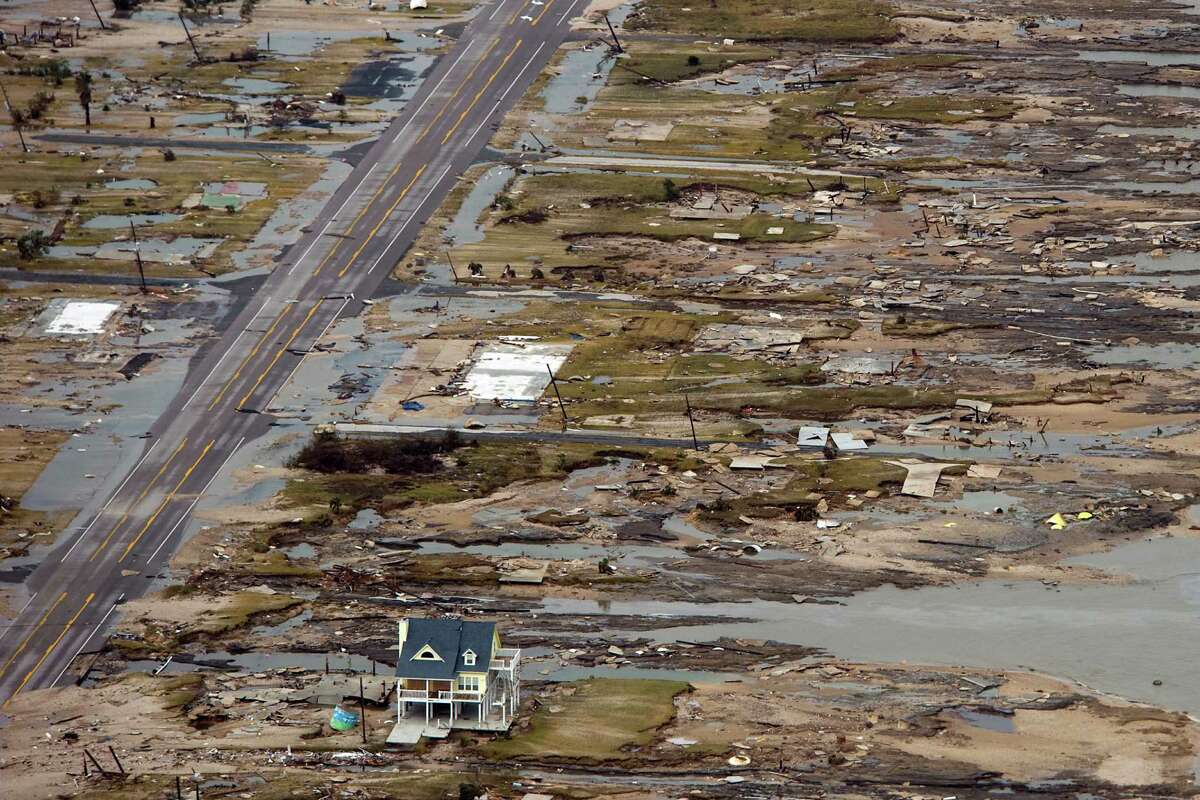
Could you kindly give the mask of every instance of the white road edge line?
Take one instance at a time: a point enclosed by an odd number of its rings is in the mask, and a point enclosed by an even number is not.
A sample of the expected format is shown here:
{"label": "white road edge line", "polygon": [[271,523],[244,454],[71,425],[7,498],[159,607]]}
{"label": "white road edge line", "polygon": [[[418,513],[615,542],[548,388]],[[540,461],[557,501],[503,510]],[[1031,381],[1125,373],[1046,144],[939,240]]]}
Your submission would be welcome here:
{"label": "white road edge line", "polygon": [[416,109],[409,119],[397,134],[392,138],[392,142],[397,141],[414,122],[417,116],[453,71],[457,65],[474,46],[475,39],[468,46],[451,65],[446,72]]}
{"label": "white road edge line", "polygon": [[578,5],[579,0],[575,0],[565,13],[557,20],[556,25],[561,25],[564,20],[574,9],[576,5]]}
{"label": "white road edge line", "polygon": [[249,323],[242,331],[214,366],[199,384],[192,394],[180,409],[181,412],[189,406],[199,392],[233,350],[242,337],[248,332],[250,328],[263,312],[272,298],[269,297],[264,300],[263,304],[251,319]]}
{"label": "white road edge line", "polygon": [[[278,388],[265,405],[270,406],[281,391],[289,384],[309,353],[305,352],[284,382],[280,384]],[[328,331],[338,319],[351,299],[345,298],[342,305],[316,339],[314,343],[324,337]]]}
{"label": "white road edge line", "polygon": [[[17,614],[12,618],[14,623],[27,609],[32,603],[39,593],[35,592],[27,601]],[[0,633],[0,641],[2,641],[15,626],[16,625],[7,625],[3,633]]]}
{"label": "white road edge line", "polygon": [[66,664],[50,685],[50,689],[54,687],[74,661],[87,645],[95,634],[103,625],[116,608],[115,601],[109,610],[84,641],[72,657],[68,660]]}
{"label": "white road edge line", "polygon": [[358,190],[364,185],[381,162],[376,161],[367,172],[355,185],[338,209],[292,266],[286,274],[290,275],[305,259],[314,246],[320,241],[330,227],[334,223]]}
{"label": "white road edge line", "polygon": [[435,190],[453,165],[448,163],[446,167],[434,182],[423,198],[419,202],[403,225],[398,229],[374,263],[368,271],[368,275],[372,273],[384,261],[388,253],[406,229],[414,220],[419,210]]}
{"label": "white road edge line", "polygon": [[204,494],[245,442],[246,437],[242,437],[226,459],[196,496],[192,502],[164,537],[157,547],[147,559],[147,564],[151,563],[162,548],[170,539],[181,524],[190,516],[191,512]]}
{"label": "white road edge line", "polygon": [[83,530],[75,542],[59,562],[62,563],[66,560],[103,514],[103,513],[113,501],[161,441],[156,439],[135,466],[100,509],[92,520]]}
{"label": "white road edge line", "polygon": [[497,5],[494,11],[489,15],[488,20],[491,21],[501,9],[504,5],[507,0],[501,0]]}
{"label": "white road edge line", "polygon": [[[372,274],[385,259],[388,253],[408,226],[415,218],[421,208],[451,168],[452,164],[448,164],[446,168],[434,182],[430,189],[417,205],[413,212],[392,238],[367,273]],[[545,45],[545,42],[541,42],[517,75],[510,84],[492,109],[467,140],[468,144],[476,136],[485,124],[489,121],[496,110],[533,62]]]}

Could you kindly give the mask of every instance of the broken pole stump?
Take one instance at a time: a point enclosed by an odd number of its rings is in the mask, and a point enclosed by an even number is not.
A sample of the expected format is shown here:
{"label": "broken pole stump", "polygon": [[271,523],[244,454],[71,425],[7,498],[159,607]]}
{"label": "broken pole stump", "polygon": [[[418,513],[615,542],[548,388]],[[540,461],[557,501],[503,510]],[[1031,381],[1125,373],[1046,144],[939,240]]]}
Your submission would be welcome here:
{"label": "broken pole stump", "polygon": [[99,773],[103,776],[107,776],[109,772],[103,768],[94,756],[87,748],[84,748],[84,753],[86,758],[91,761],[92,764]]}
{"label": "broken pole stump", "polygon": [[362,740],[364,746],[367,742],[365,704],[363,682],[362,676],[359,676],[359,686],[360,690],[359,695],[360,721],[360,725]]}
{"label": "broken pole stump", "polygon": [[108,748],[113,759],[116,764],[121,775],[125,775],[126,773],[117,755],[113,746],[109,744]]}
{"label": "broken pole stump", "polygon": [[178,774],[175,777],[175,786],[176,800],[182,800],[182,793],[181,778]]}

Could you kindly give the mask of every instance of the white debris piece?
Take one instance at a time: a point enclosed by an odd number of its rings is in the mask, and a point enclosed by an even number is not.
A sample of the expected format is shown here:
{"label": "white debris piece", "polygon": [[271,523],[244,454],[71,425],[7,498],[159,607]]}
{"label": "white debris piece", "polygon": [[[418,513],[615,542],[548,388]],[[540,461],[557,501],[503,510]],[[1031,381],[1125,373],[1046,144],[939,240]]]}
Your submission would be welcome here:
{"label": "white debris piece", "polygon": [[120,308],[120,303],[115,301],[67,301],[48,323],[45,329],[48,334],[93,335],[102,332],[107,321]]}
{"label": "white debris piece", "polygon": [[803,426],[799,429],[798,436],[797,445],[801,447],[808,447],[823,448],[828,440],[830,432],[830,428],[810,426]]}
{"label": "white debris piece", "polygon": [[566,360],[572,349],[572,345],[540,344],[492,344],[484,350],[465,378],[465,388],[472,397],[483,400],[537,401],[549,384],[551,373],[557,371]]}

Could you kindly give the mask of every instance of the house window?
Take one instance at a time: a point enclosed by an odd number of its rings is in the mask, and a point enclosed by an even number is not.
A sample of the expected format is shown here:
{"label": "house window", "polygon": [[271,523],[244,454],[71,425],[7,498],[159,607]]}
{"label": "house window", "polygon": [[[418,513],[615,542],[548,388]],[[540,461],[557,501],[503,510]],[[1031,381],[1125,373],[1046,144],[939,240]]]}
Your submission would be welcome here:
{"label": "house window", "polygon": [[474,666],[476,663],[476,654],[472,650],[468,650],[463,653],[463,664],[466,666]]}
{"label": "house window", "polygon": [[430,645],[426,644],[412,656],[412,660],[442,661],[442,659]]}
{"label": "house window", "polygon": [[470,692],[479,693],[481,690],[481,677],[474,675],[459,675],[457,679],[457,683],[456,690],[463,692]]}

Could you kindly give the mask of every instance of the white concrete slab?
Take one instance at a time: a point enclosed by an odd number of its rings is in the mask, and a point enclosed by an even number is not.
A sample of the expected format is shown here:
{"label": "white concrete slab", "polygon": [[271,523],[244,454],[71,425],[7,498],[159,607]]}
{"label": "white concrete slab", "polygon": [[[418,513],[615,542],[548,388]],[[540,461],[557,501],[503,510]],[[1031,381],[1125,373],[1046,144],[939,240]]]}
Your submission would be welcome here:
{"label": "white concrete slab", "polygon": [[558,370],[567,359],[572,349],[572,345],[545,344],[492,344],[485,349],[465,377],[465,387],[472,397],[481,400],[536,402],[550,383],[550,374]]}
{"label": "white concrete slab", "polygon": [[115,301],[72,301],[65,302],[57,315],[52,318],[46,326],[46,333],[57,335],[94,335],[102,332],[109,319],[120,307],[120,303]]}

